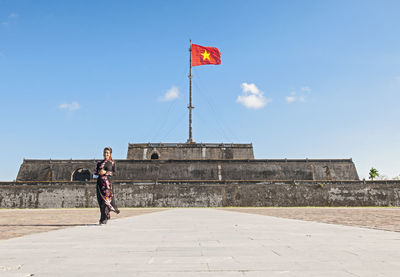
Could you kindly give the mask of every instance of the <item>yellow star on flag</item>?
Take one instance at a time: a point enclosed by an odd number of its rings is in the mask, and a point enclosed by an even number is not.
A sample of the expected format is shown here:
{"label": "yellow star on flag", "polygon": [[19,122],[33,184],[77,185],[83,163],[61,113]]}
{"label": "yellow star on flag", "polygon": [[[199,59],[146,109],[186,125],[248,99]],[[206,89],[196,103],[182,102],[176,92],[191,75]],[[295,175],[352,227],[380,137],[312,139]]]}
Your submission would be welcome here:
{"label": "yellow star on flag", "polygon": [[203,56],[203,61],[207,60],[207,58],[210,62],[210,53],[206,52],[208,51],[206,50],[203,51],[205,52],[200,54]]}

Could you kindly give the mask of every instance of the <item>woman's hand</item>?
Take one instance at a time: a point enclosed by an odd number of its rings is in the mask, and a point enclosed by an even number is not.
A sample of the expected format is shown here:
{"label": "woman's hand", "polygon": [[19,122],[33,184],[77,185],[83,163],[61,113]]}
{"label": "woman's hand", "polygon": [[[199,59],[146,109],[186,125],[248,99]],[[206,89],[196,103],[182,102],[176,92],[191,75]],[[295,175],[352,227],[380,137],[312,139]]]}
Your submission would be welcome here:
{"label": "woman's hand", "polygon": [[102,168],[99,172],[99,175],[102,176],[106,174],[106,171],[103,169]]}

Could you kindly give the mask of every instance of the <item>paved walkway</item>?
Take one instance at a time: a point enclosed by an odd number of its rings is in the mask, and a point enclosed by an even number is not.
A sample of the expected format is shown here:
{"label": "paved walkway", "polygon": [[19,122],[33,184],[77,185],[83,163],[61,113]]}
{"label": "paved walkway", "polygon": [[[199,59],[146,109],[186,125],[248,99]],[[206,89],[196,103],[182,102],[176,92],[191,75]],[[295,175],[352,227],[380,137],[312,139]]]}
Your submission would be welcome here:
{"label": "paved walkway", "polygon": [[171,276],[178,277],[183,276],[323,276],[400,276],[400,233],[353,227],[304,221],[204,208],[190,209],[174,209],[114,220],[105,226],[80,226],[0,241],[0,276]]}
{"label": "paved walkway", "polygon": [[[99,222],[100,212],[98,208],[75,208],[73,209],[0,209],[0,240],[8,239],[35,233],[50,231],[77,226],[95,225]],[[121,208],[121,213],[117,215],[115,213],[111,213],[111,219],[127,217],[165,210],[164,208]]]}
{"label": "paved walkway", "polygon": [[236,211],[250,213],[279,217],[312,221],[337,224],[377,229],[389,231],[395,231],[400,232],[400,207],[257,207],[245,208],[231,207],[229,208],[219,208],[225,210]]}

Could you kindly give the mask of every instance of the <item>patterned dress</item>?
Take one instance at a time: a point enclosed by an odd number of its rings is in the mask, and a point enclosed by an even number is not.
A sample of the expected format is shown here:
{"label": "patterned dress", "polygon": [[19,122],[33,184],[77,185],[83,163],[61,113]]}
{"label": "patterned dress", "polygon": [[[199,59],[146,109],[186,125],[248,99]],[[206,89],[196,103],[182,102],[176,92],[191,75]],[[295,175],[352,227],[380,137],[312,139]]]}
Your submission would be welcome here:
{"label": "patterned dress", "polygon": [[[97,182],[96,191],[97,189],[97,198],[101,214],[100,221],[101,224],[105,224],[110,217],[110,213],[111,211],[119,213],[119,211],[115,203],[114,194],[113,196],[112,179],[113,174],[115,171],[115,161],[110,161],[104,160],[98,162],[95,170],[95,174],[98,175]],[[106,174],[102,176],[99,175],[101,169],[105,170]]]}

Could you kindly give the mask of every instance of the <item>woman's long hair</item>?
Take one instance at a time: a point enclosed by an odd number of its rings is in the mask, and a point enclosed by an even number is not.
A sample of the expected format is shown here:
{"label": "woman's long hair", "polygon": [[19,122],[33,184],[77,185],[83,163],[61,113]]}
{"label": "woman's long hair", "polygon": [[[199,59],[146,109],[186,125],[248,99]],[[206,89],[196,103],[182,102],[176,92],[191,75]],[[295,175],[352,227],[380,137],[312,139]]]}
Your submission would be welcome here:
{"label": "woman's long hair", "polygon": [[112,154],[112,148],[110,147],[105,147],[103,151],[103,154],[107,149],[110,153],[110,160],[113,161]]}

